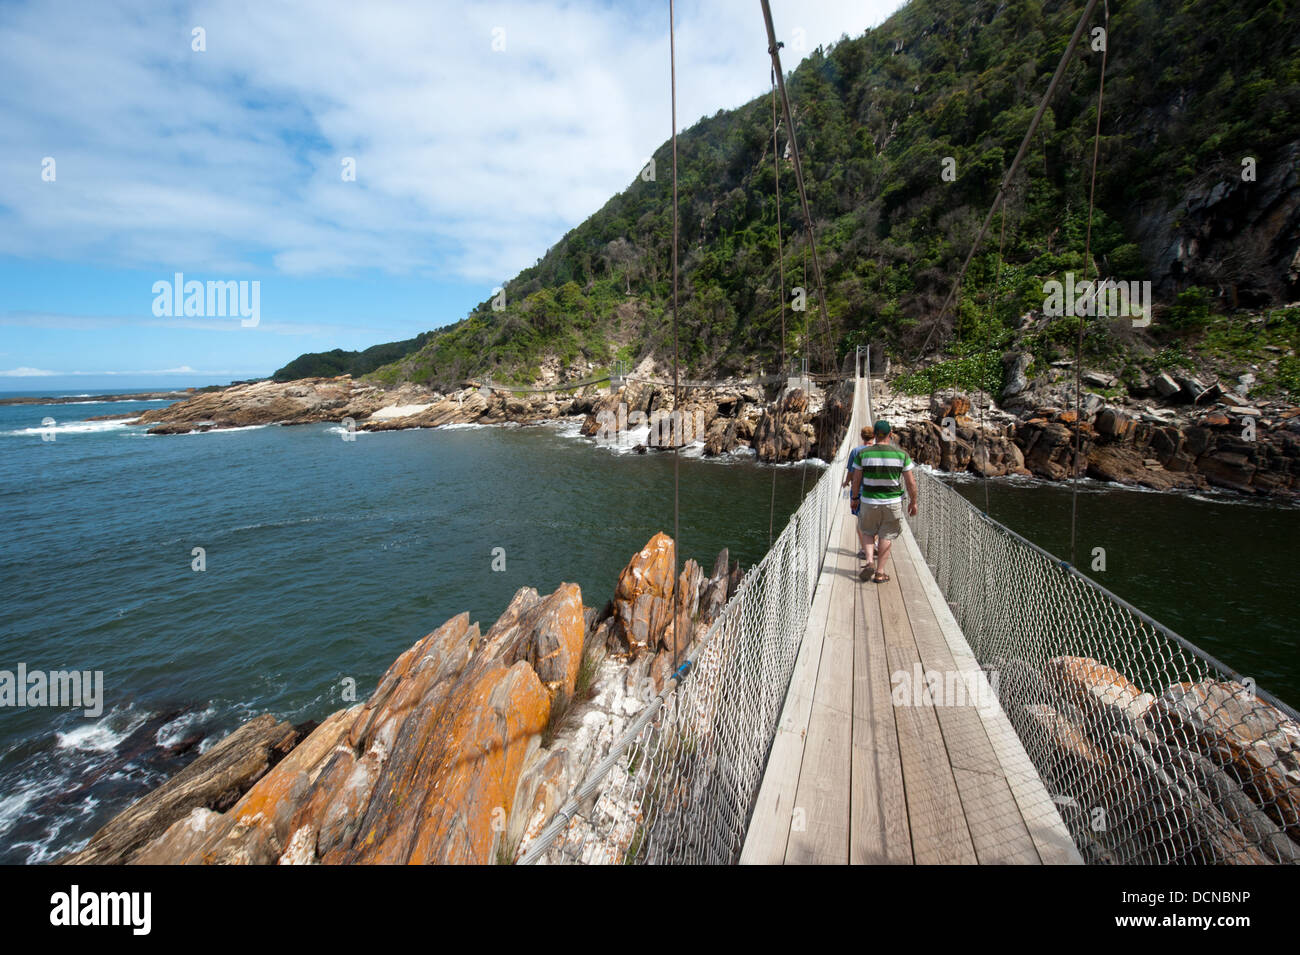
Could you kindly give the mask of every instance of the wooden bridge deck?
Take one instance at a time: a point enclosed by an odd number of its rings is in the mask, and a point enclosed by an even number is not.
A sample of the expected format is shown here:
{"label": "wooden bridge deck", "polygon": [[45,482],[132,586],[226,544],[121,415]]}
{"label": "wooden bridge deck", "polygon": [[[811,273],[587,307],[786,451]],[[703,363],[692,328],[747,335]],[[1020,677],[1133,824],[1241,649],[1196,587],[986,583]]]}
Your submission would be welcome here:
{"label": "wooden bridge deck", "polygon": [[[1081,863],[1081,859],[1056,808],[989,686],[905,524],[884,570],[894,578],[885,584],[858,581],[858,545],[846,498],[835,517],[831,541],[741,857],[742,864],[934,864],[998,864]],[[950,694],[940,706],[918,705],[910,692],[893,699],[901,673],[912,681],[918,672],[937,671],[950,688],[965,687],[964,696]]]}

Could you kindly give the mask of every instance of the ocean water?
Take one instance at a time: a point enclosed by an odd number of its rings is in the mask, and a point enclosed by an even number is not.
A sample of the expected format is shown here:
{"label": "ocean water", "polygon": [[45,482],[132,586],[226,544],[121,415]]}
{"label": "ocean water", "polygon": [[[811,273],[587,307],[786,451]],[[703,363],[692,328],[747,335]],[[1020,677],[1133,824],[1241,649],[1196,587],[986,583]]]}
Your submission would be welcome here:
{"label": "ocean water", "polygon": [[[1070,561],[1071,511],[1077,494],[1075,565],[1087,575],[1293,707],[1300,708],[1300,613],[1297,609],[1297,568],[1300,564],[1300,506],[1266,502],[1228,492],[1164,493],[1083,480],[1073,489],[1068,485],[1021,479],[983,481],[968,475],[952,481],[963,496],[997,520],[1062,559]],[[1105,570],[1093,570],[1095,547],[1104,550]]]}
{"label": "ocean water", "polygon": [[[81,845],[105,821],[249,717],[268,711],[295,722],[322,718],[342,705],[343,680],[351,678],[362,701],[400,651],[462,610],[489,627],[520,586],[548,592],[564,581],[578,582],[589,607],[609,600],[619,571],[657,530],[672,532],[673,456],[598,446],[577,434],[578,421],[535,427],[460,427],[346,436],[336,425],[257,428],[157,437],[118,422],[86,422],[91,415],[138,411],[149,404],[87,404],[0,406],[0,669],[103,671],[104,711],[97,719],[69,709],[0,707],[0,863],[41,862]],[[722,462],[701,460],[697,447],[680,459],[682,553],[707,565],[724,545],[745,567],[759,560],[804,493],[823,472],[820,464],[766,468],[745,455]],[[203,548],[205,570],[194,570],[194,548]],[[768,520],[775,477],[775,520]]]}

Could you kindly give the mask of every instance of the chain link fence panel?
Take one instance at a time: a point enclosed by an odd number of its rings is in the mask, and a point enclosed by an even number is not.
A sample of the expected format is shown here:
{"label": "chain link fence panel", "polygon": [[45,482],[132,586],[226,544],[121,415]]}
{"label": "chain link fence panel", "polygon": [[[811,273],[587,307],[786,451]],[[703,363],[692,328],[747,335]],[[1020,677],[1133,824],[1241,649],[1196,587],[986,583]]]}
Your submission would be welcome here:
{"label": "chain link fence panel", "polygon": [[1300,728],[1295,710],[1062,561],[994,521],[933,474],[918,473],[920,508],[910,522],[922,554],[1086,861],[1113,864],[1294,864],[1300,860]]}

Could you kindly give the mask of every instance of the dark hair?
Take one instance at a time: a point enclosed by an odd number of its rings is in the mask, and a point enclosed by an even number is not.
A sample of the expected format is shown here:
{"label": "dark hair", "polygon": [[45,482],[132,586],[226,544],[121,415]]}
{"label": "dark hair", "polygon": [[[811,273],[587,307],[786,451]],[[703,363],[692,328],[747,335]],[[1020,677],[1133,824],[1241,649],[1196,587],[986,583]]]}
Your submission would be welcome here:
{"label": "dark hair", "polygon": [[861,429],[860,436],[864,441],[869,439],[873,432],[871,427],[864,425]]}

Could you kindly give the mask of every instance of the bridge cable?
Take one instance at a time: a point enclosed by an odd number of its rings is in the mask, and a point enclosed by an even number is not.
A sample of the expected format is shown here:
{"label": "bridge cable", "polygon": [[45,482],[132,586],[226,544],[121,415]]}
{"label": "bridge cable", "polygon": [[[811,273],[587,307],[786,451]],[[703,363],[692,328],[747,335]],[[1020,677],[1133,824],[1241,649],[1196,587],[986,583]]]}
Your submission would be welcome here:
{"label": "bridge cable", "polygon": [[[1071,564],[1076,564],[1077,494],[1078,462],[1082,428],[1081,405],[1081,373],[1085,315],[1080,315],[1076,347],[1075,370],[1075,400],[1074,445],[1071,466],[1071,531],[1070,558]],[[1095,200],[1095,193],[1104,92],[1104,86],[1109,40],[1109,17],[1108,0],[1105,0],[1104,7],[1102,58],[1099,81],[1095,130],[1085,247],[1084,272],[1085,282],[1091,263],[1091,237]],[[1091,292],[1096,300],[1098,290],[1094,288]]]}
{"label": "bridge cable", "polygon": [[826,304],[819,256],[816,249],[814,224],[807,198],[799,150],[792,115],[790,101],[779,54],[780,45],[777,41],[770,7],[769,0],[760,0],[764,17],[773,69],[778,86],[788,133],[788,141],[809,242],[812,248],[814,271],[818,287],[820,308],[828,353],[833,353],[830,338],[831,333],[829,317]]}
{"label": "bridge cable", "polygon": [[[999,186],[998,193],[985,219],[958,274],[965,274],[992,220],[993,215],[1026,153],[1043,115],[1068,64],[1070,58],[1098,1],[1089,0],[1063,53],[1055,72],[1022,141],[1018,151]],[[918,361],[926,351],[953,298],[956,287],[954,283],[917,356]]]}
{"label": "bridge cable", "polygon": [[[779,343],[780,367],[784,371],[786,334],[785,317],[783,255],[783,239],[781,223],[781,197],[779,181],[779,164],[780,160],[778,134],[776,75],[774,66],[771,70],[774,176],[776,207],[776,240],[778,260],[778,274],[781,336]],[[769,550],[772,546],[777,472],[775,466],[772,470],[772,486],[769,513]]]}
{"label": "bridge cable", "polygon": [[[673,412],[679,423],[682,419],[680,393],[678,325],[679,291],[678,268],[679,223],[678,218],[678,173],[675,65],[674,0],[669,0],[670,25],[670,72],[672,133],[673,225],[672,268],[673,294]],[[673,613],[674,671],[679,666],[682,640],[680,629],[679,557],[681,552],[679,532],[679,482],[680,440],[684,435],[684,423],[679,425],[681,429],[673,443],[673,568],[670,605]],[[671,417],[669,435],[673,433]]]}

